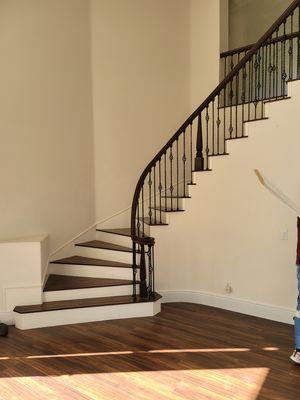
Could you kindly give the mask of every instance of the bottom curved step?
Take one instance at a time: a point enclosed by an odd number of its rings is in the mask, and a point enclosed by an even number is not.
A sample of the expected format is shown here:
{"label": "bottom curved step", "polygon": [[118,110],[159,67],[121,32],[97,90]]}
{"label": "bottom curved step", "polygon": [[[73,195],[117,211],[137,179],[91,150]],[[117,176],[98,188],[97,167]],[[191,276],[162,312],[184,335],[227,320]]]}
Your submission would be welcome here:
{"label": "bottom curved step", "polygon": [[120,296],[93,298],[47,302],[38,305],[18,306],[14,309],[16,329],[29,329],[70,324],[91,322],[117,319],[152,316],[160,312],[161,300],[161,296],[156,292],[154,296],[151,300],[137,296],[135,300],[132,296]]}

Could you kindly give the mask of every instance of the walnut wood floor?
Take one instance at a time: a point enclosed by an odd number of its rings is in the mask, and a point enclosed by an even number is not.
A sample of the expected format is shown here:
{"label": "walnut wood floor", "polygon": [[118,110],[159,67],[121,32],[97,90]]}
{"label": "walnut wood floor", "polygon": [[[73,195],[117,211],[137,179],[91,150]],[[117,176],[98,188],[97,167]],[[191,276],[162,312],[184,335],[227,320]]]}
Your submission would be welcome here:
{"label": "walnut wood floor", "polygon": [[128,400],[151,399],[155,400],[170,399],[178,400],[225,399],[260,400],[264,399],[279,400],[300,399],[300,368],[289,362],[289,358],[293,344],[293,332],[291,326],[198,305],[182,303],[164,304],[161,313],[157,317],[83,324],[23,331],[11,328],[9,338],[0,338],[0,400],[50,399],[75,400],[91,399]]}

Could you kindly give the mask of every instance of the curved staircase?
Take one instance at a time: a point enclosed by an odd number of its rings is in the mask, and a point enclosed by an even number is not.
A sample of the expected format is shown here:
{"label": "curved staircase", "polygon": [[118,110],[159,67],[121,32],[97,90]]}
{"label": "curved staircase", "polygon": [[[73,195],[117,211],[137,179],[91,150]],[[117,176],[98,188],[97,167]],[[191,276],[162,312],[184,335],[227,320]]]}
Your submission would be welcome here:
{"label": "curved staircase", "polygon": [[16,326],[21,329],[120,318],[150,316],[159,312],[161,297],[155,290],[155,259],[154,255],[155,241],[151,233],[151,227],[167,226],[169,221],[168,217],[169,213],[183,213],[185,201],[189,199],[189,185],[195,185],[193,175],[211,171],[211,157],[229,156],[227,149],[227,141],[246,138],[245,124],[266,119],[265,106],[267,102],[283,100],[288,98],[287,83],[300,78],[300,0],[295,0],[256,44],[221,54],[221,63],[224,79],[210,95],[185,122],[147,166],[140,177],[134,193],[131,216],[131,226],[127,228],[105,229],[97,229],[94,240],[76,243],[73,256],[52,261],[49,266],[49,275],[43,291],[43,304],[18,306],[14,309]]}

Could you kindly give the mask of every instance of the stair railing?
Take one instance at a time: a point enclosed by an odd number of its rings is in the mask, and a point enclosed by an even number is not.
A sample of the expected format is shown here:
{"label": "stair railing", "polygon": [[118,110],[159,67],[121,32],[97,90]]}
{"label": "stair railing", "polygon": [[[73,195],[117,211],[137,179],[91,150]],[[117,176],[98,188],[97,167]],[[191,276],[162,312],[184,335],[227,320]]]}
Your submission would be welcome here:
{"label": "stair railing", "polygon": [[264,119],[264,105],[266,100],[287,97],[287,80],[300,78],[300,0],[294,0],[286,10],[259,40],[252,47],[247,49],[243,57],[227,72],[224,79],[200,106],[196,109],[146,167],[138,180],[134,194],[131,212],[131,235],[133,243],[133,297],[137,296],[137,271],[139,265],[140,271],[140,279],[139,288],[141,298],[150,299],[155,296],[154,277],[154,238],[147,236],[147,226],[165,224],[164,211],[180,212],[180,198],[187,196],[187,185],[193,184],[193,171],[210,171],[209,158],[213,156],[226,154],[226,141],[233,139],[244,137],[243,127],[245,122],[253,120]]}

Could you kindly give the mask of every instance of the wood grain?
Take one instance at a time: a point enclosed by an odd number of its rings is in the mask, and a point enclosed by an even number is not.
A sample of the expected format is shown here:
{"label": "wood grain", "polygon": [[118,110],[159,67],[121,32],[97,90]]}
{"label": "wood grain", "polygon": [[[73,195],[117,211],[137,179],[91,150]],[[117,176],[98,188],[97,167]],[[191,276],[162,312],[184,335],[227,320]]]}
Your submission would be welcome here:
{"label": "wood grain", "polygon": [[132,248],[127,247],[115,244],[102,241],[98,240],[93,240],[91,241],[85,242],[77,244],[75,245],[77,246],[95,248],[104,249],[116,251],[127,252],[132,252]]}
{"label": "wood grain", "polygon": [[86,257],[76,255],[69,257],[65,258],[56,260],[51,262],[52,264],[77,265],[97,266],[106,267],[128,268],[132,268],[132,265],[115,261],[105,260]]}
{"label": "wood grain", "polygon": [[44,288],[44,292],[58,291],[67,290],[81,289],[101,287],[119,286],[128,285],[132,285],[133,281],[131,280],[122,279],[100,278],[87,277],[64,275],[59,275],[51,274],[48,278],[46,284]]}
{"label": "wood grain", "polygon": [[182,303],[164,304],[161,313],[155,317],[121,320],[21,331],[11,328],[9,338],[0,338],[0,400],[20,399],[25,400],[45,399],[82,400],[98,399],[105,400],[167,400],[298,400],[300,391],[300,369],[288,361],[293,345],[293,330],[292,326],[198,305]]}
{"label": "wood grain", "polygon": [[138,294],[135,299],[130,295],[114,296],[106,297],[90,298],[70,300],[65,300],[45,302],[41,304],[32,305],[20,306],[15,307],[14,311],[21,314],[50,311],[70,309],[81,308],[106,306],[113,305],[128,304],[145,302],[152,301],[156,301],[162,297],[157,293],[155,293],[154,297],[149,300],[146,298],[141,298]]}

